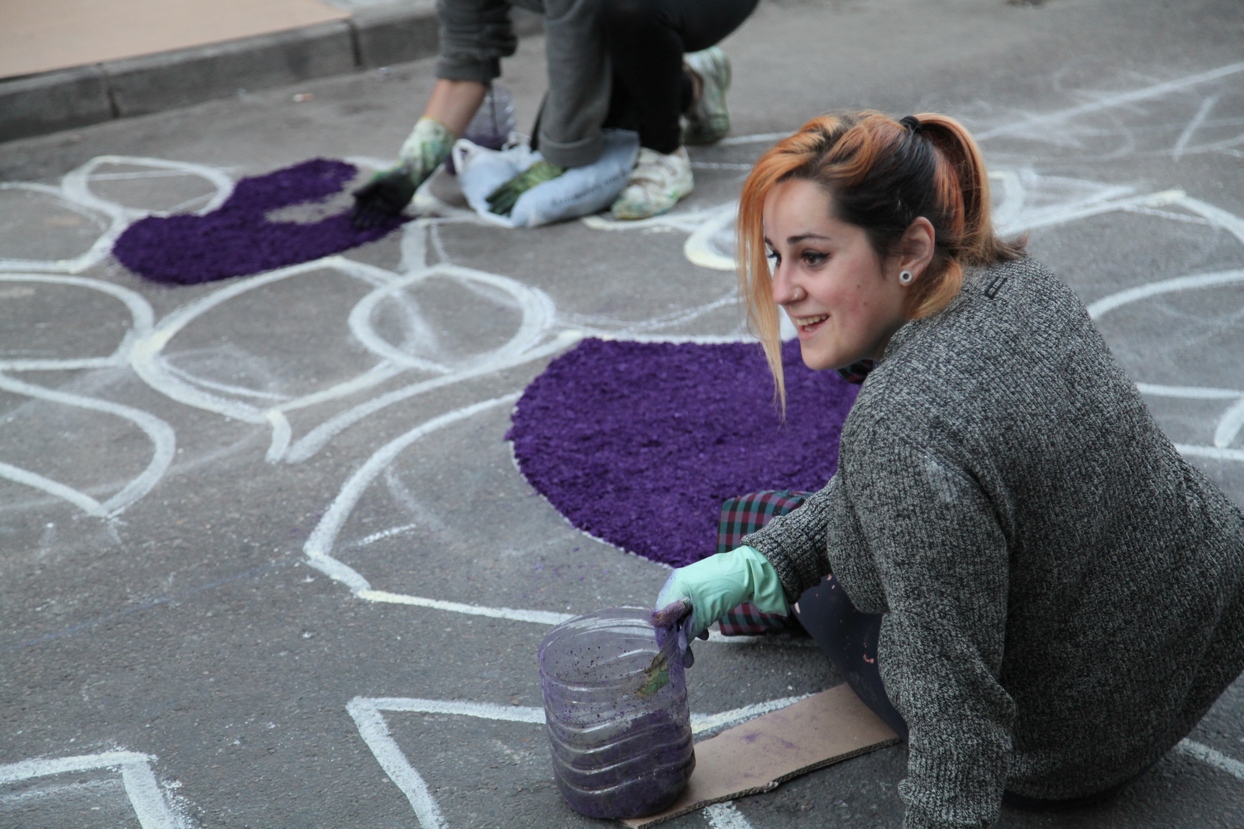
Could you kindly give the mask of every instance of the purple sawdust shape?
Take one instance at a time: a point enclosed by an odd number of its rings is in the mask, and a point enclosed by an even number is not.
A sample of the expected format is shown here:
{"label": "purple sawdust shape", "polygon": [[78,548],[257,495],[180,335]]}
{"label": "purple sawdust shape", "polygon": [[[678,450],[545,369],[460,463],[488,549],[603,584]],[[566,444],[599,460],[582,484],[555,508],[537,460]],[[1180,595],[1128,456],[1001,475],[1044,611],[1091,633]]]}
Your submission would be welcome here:
{"label": "purple sawdust shape", "polygon": [[709,345],[620,342],[590,339],[553,361],[528,387],[516,406],[509,435],[519,468],[536,489],[577,528],[648,559],[681,567],[715,551],[721,501],[756,490],[816,490],[822,488],[836,470],[840,430],[858,390],[833,372],[812,372],[801,363],[797,341],[785,344],[782,351],[788,398],[785,424],[774,407],[772,380],[759,345],[738,343]]}
{"label": "purple sawdust shape", "polygon": [[189,285],[252,274],[322,258],[381,238],[404,222],[400,216],[375,228],[355,229],[347,211],[310,223],[271,221],[266,214],[279,209],[305,203],[321,202],[338,193],[356,175],[357,169],[344,161],[313,159],[265,175],[241,179],[221,208],[205,215],[148,216],[134,223],[114,242],[113,255],[129,270],[155,282]]}

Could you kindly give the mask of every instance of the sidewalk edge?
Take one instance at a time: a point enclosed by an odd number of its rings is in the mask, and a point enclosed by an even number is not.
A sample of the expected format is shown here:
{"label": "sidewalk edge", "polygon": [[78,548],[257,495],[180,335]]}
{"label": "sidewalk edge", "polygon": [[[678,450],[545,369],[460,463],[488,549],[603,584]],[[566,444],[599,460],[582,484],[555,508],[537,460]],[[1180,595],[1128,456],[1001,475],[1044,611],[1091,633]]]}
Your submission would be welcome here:
{"label": "sidewalk edge", "polygon": [[163,111],[236,95],[241,90],[267,89],[313,79],[418,60],[436,55],[438,38],[434,5],[430,3],[413,9],[361,11],[344,20],[214,44],[0,80],[0,142],[43,135],[125,117]]}

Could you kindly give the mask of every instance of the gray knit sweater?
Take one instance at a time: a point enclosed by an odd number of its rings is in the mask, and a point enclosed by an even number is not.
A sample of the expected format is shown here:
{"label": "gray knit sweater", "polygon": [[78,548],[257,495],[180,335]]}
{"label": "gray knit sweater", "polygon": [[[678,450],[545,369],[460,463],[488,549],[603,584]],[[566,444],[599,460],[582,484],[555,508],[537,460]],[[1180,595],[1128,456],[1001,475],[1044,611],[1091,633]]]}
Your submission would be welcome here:
{"label": "gray knit sweater", "polygon": [[1003,787],[1028,797],[1059,799],[1093,794],[1135,775],[1182,738],[1244,667],[1244,515],[1205,477],[1183,460],[1157,426],[1072,291],[1031,259],[970,273],[959,296],[947,310],[899,329],[864,385],[842,431],[839,470],[829,484],[801,507],[743,540],[771,560],[791,601],[831,570],[860,611],[884,614],[877,657],[887,693],[910,727],[908,773],[898,790],[906,805],[905,829],[989,826],[997,819]]}

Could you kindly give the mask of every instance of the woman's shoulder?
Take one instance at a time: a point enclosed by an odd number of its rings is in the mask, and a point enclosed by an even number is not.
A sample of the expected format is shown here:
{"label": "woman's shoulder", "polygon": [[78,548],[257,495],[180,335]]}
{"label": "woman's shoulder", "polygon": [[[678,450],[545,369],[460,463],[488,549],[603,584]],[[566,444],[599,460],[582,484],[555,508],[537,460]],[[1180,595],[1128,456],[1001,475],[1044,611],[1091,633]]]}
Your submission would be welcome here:
{"label": "woman's shoulder", "polygon": [[856,426],[883,431],[901,423],[908,434],[922,423],[941,435],[953,424],[960,433],[993,406],[1004,388],[1044,374],[1059,360],[1059,345],[1068,330],[1092,325],[1081,302],[1051,270],[1036,260],[1027,257],[972,269],[965,274],[963,286],[955,300],[938,314],[908,323],[894,335],[880,364],[871,372],[855,404],[860,411]]}
{"label": "woman's shoulder", "polygon": [[1069,286],[1048,267],[1038,260],[1025,256],[1017,259],[1001,261],[988,265],[969,268],[965,273],[963,286],[956,298],[946,310],[950,310],[957,305],[971,305],[986,301],[996,304],[1029,300],[1036,298],[1067,300],[1079,304]]}
{"label": "woman's shoulder", "polygon": [[995,360],[1005,360],[1023,340],[1070,327],[1081,328],[1090,324],[1084,305],[1070,287],[1050,269],[1036,259],[1025,257],[969,269],[964,275],[963,285],[953,301],[940,312],[908,324],[896,334],[887,353],[887,359],[902,352],[904,359],[930,363],[954,362],[970,356],[975,359],[988,354]]}

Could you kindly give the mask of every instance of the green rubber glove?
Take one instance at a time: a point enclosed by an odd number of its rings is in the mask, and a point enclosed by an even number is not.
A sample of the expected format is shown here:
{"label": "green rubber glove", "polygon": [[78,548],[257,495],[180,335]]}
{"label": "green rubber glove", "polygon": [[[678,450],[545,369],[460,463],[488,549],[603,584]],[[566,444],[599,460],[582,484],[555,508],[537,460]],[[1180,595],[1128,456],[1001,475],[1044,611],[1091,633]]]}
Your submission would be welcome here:
{"label": "green rubber glove", "polygon": [[526,170],[498,187],[486,197],[490,211],[499,215],[509,216],[518,199],[523,193],[539,184],[555,179],[564,173],[565,169],[541,159]]}
{"label": "green rubber glove", "polygon": [[352,221],[355,227],[362,229],[373,227],[398,215],[412,199],[417,189],[447,158],[456,139],[450,129],[434,119],[423,117],[418,121],[399,152],[400,165],[376,174],[364,185],[353,192],[355,204],[352,214]]}
{"label": "green rubber glove", "polygon": [[691,604],[691,613],[681,627],[688,642],[697,636],[707,639],[707,628],[731,609],[742,603],[751,603],[763,612],[787,614],[788,608],[783,587],[774,568],[760,552],[746,545],[725,553],[720,553],[673,571],[658,595],[655,607],[658,616],[665,617],[678,614],[671,606],[685,601]]}

